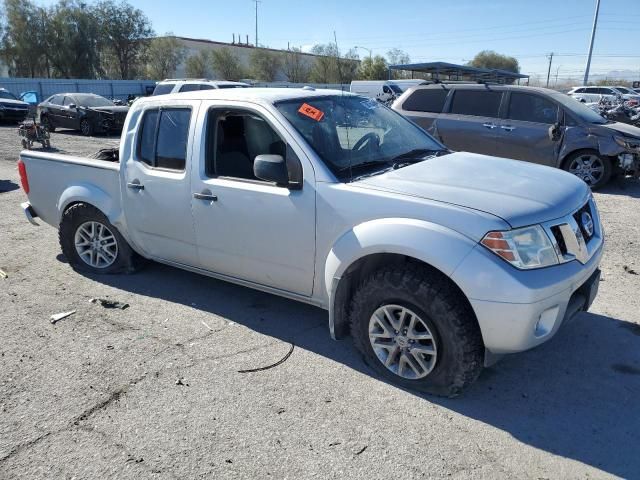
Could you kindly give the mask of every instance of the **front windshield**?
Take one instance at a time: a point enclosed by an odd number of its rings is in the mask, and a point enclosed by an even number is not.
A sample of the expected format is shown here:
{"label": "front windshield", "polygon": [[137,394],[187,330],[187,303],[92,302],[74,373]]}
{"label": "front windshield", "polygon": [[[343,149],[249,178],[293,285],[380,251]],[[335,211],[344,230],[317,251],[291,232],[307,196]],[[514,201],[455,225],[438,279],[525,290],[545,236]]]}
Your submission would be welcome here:
{"label": "front windshield", "polygon": [[384,166],[388,167],[400,158],[406,161],[419,161],[430,155],[448,151],[446,148],[417,126],[394,111],[372,99],[353,95],[333,95],[318,97],[300,98],[276,103],[276,107],[303,137],[318,155],[340,180],[350,180],[354,169],[365,167],[378,168]]}
{"label": "front windshield", "polygon": [[572,97],[558,93],[552,94],[551,95],[554,99],[560,103],[565,107],[573,114],[586,122],[594,124],[605,124],[609,121],[585,105],[584,103],[580,102]]}
{"label": "front windshield", "polygon": [[14,95],[7,91],[0,91],[0,99],[6,99],[13,100],[17,100],[17,99]]}
{"label": "front windshield", "polygon": [[82,106],[91,108],[102,107],[113,107],[115,104],[111,101],[103,97],[91,95],[79,95],[75,96],[78,106]]}

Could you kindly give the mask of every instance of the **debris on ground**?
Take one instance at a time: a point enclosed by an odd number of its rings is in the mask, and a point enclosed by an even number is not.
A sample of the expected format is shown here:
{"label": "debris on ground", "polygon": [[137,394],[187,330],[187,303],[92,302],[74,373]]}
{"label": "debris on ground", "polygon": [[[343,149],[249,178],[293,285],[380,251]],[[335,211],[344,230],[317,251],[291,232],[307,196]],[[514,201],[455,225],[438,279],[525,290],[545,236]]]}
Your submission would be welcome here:
{"label": "debris on ground", "polygon": [[359,455],[363,453],[368,447],[366,444],[361,450],[356,453],[356,455]]}
{"label": "debris on ground", "polygon": [[100,298],[92,298],[89,303],[99,303],[103,307],[109,309],[119,309],[123,310],[129,308],[130,304],[112,300]]}
{"label": "debris on ground", "polygon": [[8,279],[8,275],[4,270],[0,269],[0,278],[6,279],[7,277]]}
{"label": "debris on ground", "polygon": [[186,383],[185,379],[181,377],[176,380],[175,384],[179,386],[187,386],[188,388],[189,384],[187,383]]}
{"label": "debris on ground", "polygon": [[71,311],[55,314],[50,316],[50,320],[51,324],[54,324],[61,320],[70,316],[76,313],[76,309]]}
{"label": "debris on ground", "polygon": [[639,275],[636,271],[627,265],[624,265],[624,270],[629,274],[635,275]]}
{"label": "debris on ground", "polygon": [[238,373],[249,373],[267,370],[268,369],[273,368],[280,365],[286,361],[291,355],[292,354],[295,347],[295,346],[292,342],[290,348],[288,352],[282,359],[275,363],[264,367],[261,367],[252,369],[238,370]]}
{"label": "debris on ground", "polygon": [[211,331],[214,331],[206,322],[202,321],[201,322],[205,327]]}

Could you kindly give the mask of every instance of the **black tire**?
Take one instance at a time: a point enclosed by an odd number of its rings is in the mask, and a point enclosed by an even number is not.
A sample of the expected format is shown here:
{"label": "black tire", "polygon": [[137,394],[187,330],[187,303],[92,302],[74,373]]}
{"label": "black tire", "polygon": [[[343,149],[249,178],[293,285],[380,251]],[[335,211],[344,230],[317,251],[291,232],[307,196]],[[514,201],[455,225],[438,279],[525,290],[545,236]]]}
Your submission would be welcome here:
{"label": "black tire", "polygon": [[48,115],[42,115],[40,121],[43,126],[51,133],[55,132],[56,128],[55,127],[52,123]]}
{"label": "black tire", "polygon": [[573,173],[587,183],[593,191],[602,187],[608,183],[613,173],[613,166],[610,157],[600,155],[597,151],[585,149],[574,152],[567,156],[562,165],[563,170],[572,173],[572,167],[576,161],[578,159],[582,157],[595,157],[602,164],[603,170],[600,176],[597,177],[595,183],[589,180],[576,173]]}
{"label": "black tire", "polygon": [[[381,376],[400,386],[441,396],[452,397],[458,395],[466,387],[476,380],[483,368],[484,348],[480,330],[472,310],[457,288],[440,272],[422,266],[409,264],[403,267],[389,267],[378,270],[361,283],[353,298],[350,318],[351,333],[356,347],[361,353],[365,362]],[[432,370],[425,377],[417,379],[406,379],[389,370],[376,355],[369,339],[369,323],[373,314],[379,307],[391,304],[408,308],[424,320],[433,336],[438,353]]]}
{"label": "black tire", "polygon": [[[59,228],[59,240],[62,251],[72,268],[79,271],[97,274],[132,273],[139,268],[141,259],[132,249],[116,228],[112,225],[104,214],[93,206],[83,203],[77,203],[68,208],[64,213]],[[97,268],[86,263],[80,256],[75,245],[75,236],[78,229],[87,222],[97,222],[105,226],[114,235],[117,245],[117,255],[112,263],[105,267]]]}
{"label": "black tire", "polygon": [[94,131],[94,127],[92,123],[87,119],[86,118],[81,120],[80,125],[80,132],[81,132],[83,136],[89,136],[93,135]]}

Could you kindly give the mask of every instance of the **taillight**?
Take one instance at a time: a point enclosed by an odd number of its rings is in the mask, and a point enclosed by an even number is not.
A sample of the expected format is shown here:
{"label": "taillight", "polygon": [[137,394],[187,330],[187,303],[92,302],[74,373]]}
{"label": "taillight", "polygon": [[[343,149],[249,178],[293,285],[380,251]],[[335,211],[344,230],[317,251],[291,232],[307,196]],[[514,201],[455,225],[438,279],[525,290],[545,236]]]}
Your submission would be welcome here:
{"label": "taillight", "polygon": [[19,174],[23,190],[24,190],[26,194],[29,194],[30,189],[29,186],[28,178],[27,174],[26,167],[23,161],[21,159],[17,162]]}

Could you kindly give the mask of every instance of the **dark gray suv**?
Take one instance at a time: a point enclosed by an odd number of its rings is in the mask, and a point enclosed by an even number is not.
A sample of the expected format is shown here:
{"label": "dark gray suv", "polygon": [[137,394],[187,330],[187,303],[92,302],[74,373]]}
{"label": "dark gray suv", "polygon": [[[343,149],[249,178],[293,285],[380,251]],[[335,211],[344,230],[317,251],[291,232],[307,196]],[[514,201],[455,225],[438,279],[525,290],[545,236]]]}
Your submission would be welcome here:
{"label": "dark gray suv", "polygon": [[640,174],[640,128],[607,120],[571,97],[549,89],[517,86],[474,84],[437,84],[411,88],[395,101],[392,108],[409,118],[452,149],[521,160],[564,169],[580,177],[594,189],[606,184],[614,173],[630,174],[636,176]]}

